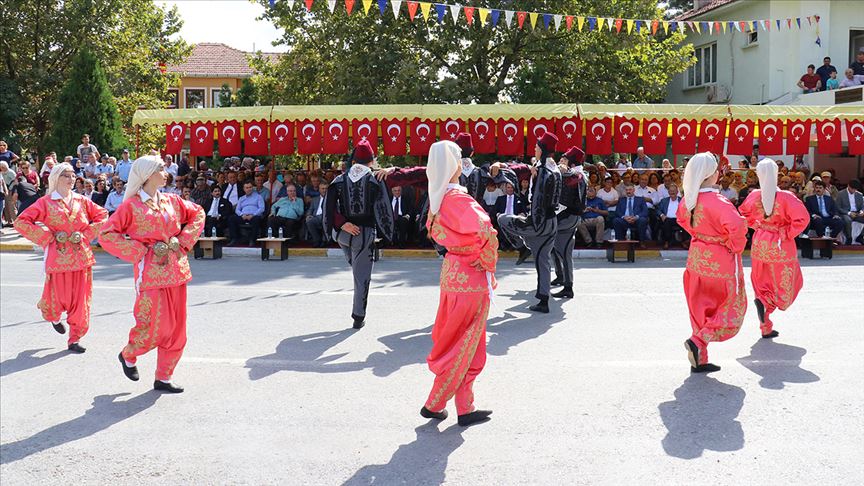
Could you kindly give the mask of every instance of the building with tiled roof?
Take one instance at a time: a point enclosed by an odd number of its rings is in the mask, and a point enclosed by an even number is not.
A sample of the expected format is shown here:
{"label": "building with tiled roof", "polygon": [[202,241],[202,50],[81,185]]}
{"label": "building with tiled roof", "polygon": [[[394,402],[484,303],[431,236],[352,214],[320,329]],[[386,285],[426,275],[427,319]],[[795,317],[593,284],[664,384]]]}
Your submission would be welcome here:
{"label": "building with tiled roof", "polygon": [[[223,85],[227,85],[233,93],[240,88],[243,80],[253,77],[254,71],[248,60],[255,54],[233,48],[221,43],[199,43],[194,45],[191,53],[182,64],[167,67],[168,72],[180,74],[180,85],[170,90],[173,96],[173,107],[181,108],[203,108],[218,107],[220,94]],[[278,59],[279,53],[262,53],[273,62]]]}

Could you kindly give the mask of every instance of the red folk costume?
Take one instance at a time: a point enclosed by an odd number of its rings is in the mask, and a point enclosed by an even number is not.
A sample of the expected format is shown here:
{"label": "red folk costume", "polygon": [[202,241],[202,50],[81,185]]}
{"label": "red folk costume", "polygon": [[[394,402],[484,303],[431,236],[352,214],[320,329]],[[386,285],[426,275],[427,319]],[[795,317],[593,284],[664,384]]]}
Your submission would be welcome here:
{"label": "red folk costume", "polygon": [[[738,209],[755,231],[751,246],[752,271],[751,280],[756,298],[755,302],[760,319],[760,327],[763,337],[774,337],[780,333],[774,332],[770,314],[777,309],[785,310],[793,303],[803,285],[803,277],[798,260],[795,238],[808,227],[810,219],[806,207],[792,192],[777,190],[777,165],[772,159],[764,159],[756,166],[761,189],[753,190]],[[766,205],[772,209],[766,214]]]}
{"label": "red folk costume", "polygon": [[[433,347],[426,361],[436,377],[424,408],[430,418],[439,418],[447,403],[454,396],[460,424],[465,425],[480,420],[462,421],[474,412],[473,382],[486,363],[486,324],[492,291],[497,285],[494,276],[498,253],[498,241],[489,216],[461,185],[447,183],[459,169],[459,149],[452,141],[434,143],[430,151],[430,218],[426,225],[430,235],[438,244],[447,248],[440,276],[440,302],[432,333]],[[474,418],[484,419],[490,412],[476,412],[483,416]]]}
{"label": "red folk costume", "polygon": [[700,188],[701,184],[716,173],[717,162],[710,153],[701,153],[693,157],[685,170],[685,189],[684,204],[679,205],[676,215],[679,225],[692,236],[683,282],[692,328],[692,335],[688,342],[692,342],[698,350],[690,348],[692,371],[712,371],[720,368],[708,364],[707,346],[709,342],[724,341],[736,335],[743,321],[747,306],[741,256],[746,244],[747,225],[744,219],[729,200],[719,194],[716,188]]}
{"label": "red folk costume", "polygon": [[129,341],[120,354],[127,363],[134,366],[137,357],[158,347],[156,379],[169,382],[186,344],[186,284],[192,278],[187,255],[201,234],[205,220],[205,213],[201,207],[174,194],[158,192],[154,198],[142,190],[133,195],[128,195],[102,229],[100,243],[107,252],[123,260],[134,264],[134,277],[137,296],[134,308],[135,327],[130,331]]}
{"label": "red folk costume", "polygon": [[[16,230],[27,239],[44,248],[44,268],[46,276],[42,296],[37,305],[45,320],[55,323],[60,321],[62,312],[66,312],[69,329],[68,344],[77,343],[88,332],[92,294],[92,266],[96,263],[89,243],[96,238],[100,228],[108,216],[107,211],[80,194],[71,193],[68,202],[54,189],[50,183],[52,191],[40,198],[19,215],[14,224]],[[74,172],[70,164],[60,164],[51,171],[55,181],[64,170]],[[43,224],[44,228],[36,224]]]}

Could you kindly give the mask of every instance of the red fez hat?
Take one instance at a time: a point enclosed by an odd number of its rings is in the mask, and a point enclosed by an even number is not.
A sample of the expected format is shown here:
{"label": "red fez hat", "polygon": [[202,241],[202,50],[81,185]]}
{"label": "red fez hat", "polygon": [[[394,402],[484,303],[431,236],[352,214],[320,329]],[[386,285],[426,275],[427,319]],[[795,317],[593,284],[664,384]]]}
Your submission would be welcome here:
{"label": "red fez hat", "polygon": [[564,155],[570,163],[580,164],[584,162],[585,156],[585,152],[580,148],[576,146],[572,146]]}
{"label": "red fez hat", "polygon": [[353,158],[355,162],[363,163],[367,163],[373,160],[374,156],[374,153],[370,144],[367,140],[362,140],[356,144],[354,150]]}
{"label": "red fez hat", "polygon": [[554,134],[547,131],[543,135],[539,140],[538,138],[538,143],[542,144],[547,152],[555,152],[557,145],[558,141],[558,137]]}
{"label": "red fez hat", "polygon": [[461,132],[456,135],[455,143],[464,151],[473,151],[474,149],[472,141],[472,138],[470,134],[465,132]]}

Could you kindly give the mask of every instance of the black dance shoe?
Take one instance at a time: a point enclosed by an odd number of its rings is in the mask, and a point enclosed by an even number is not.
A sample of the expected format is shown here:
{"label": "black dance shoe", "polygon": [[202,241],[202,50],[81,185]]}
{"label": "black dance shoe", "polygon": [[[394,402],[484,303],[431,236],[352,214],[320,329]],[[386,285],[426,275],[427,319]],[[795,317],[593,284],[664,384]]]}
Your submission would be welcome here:
{"label": "black dance shoe", "polygon": [[425,406],[421,408],[420,415],[425,418],[432,419],[443,420],[447,418],[448,414],[447,410],[443,409],[439,412],[433,412],[428,410]]}
{"label": "black dance shoe", "polygon": [[68,345],[67,349],[72,352],[80,354],[85,352],[87,348],[85,348],[78,343],[76,342],[77,343],[72,343]]}
{"label": "black dance shoe", "polygon": [[60,334],[65,334],[66,330],[64,325],[61,321],[56,323],[52,323],[52,326],[55,331]]}
{"label": "black dance shoe", "polygon": [[565,285],[562,289],[562,290],[556,293],[553,293],[552,296],[558,298],[572,298],[574,297],[574,293],[572,287],[573,286],[567,286]]}
{"label": "black dance shoe", "polygon": [[770,333],[762,335],[762,338],[765,339],[769,339],[774,338],[779,336],[779,332],[775,330],[772,330]]}
{"label": "black dance shoe", "polygon": [[475,411],[462,415],[458,415],[458,424],[463,427],[485,422],[490,420],[491,410],[475,410]]}
{"label": "black dance shoe", "polygon": [[760,300],[755,298],[754,303],[757,311],[757,315],[760,323],[764,324],[765,316],[765,311],[764,306]]}
{"label": "black dance shoe", "polygon": [[531,251],[528,248],[524,247],[519,249],[519,255],[517,261],[516,260],[516,265],[520,265],[526,261],[529,257],[531,255]]}
{"label": "black dance shoe", "polygon": [[352,313],[353,322],[353,326],[351,326],[355,329],[360,329],[364,327],[365,325],[365,316],[357,316],[353,314]]}
{"label": "black dance shoe", "polygon": [[696,369],[699,365],[699,350],[696,344],[690,339],[685,341],[685,348],[688,353],[688,358],[691,365],[691,369]]}
{"label": "black dance shoe", "polygon": [[536,312],[545,313],[549,313],[548,299],[542,299],[542,297],[538,303],[529,307],[529,310]]}
{"label": "black dance shoe", "polygon": [[709,363],[707,363],[695,367],[691,367],[691,373],[707,373],[719,371],[721,368],[720,366]]}
{"label": "black dance shoe", "polygon": [[555,279],[550,282],[550,286],[559,286],[563,285],[563,281],[560,277],[556,277]]}
{"label": "black dance shoe", "polygon": [[122,351],[118,356],[119,359],[123,368],[123,372],[127,378],[133,381],[139,381],[139,374],[136,366],[130,367],[126,365],[126,362],[122,355]]}
{"label": "black dance shoe", "polygon": [[154,390],[167,392],[168,393],[183,393],[185,388],[178,386],[171,383],[166,383],[159,380],[154,380]]}

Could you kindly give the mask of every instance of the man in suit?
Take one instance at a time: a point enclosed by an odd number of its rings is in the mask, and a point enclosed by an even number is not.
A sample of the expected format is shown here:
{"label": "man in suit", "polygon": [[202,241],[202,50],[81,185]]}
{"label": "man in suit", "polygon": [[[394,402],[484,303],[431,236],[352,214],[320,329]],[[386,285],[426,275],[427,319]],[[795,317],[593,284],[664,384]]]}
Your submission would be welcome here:
{"label": "man in suit", "polygon": [[[504,184],[505,194],[498,197],[494,206],[494,216],[492,220],[497,227],[497,216],[502,214],[507,215],[522,215],[527,214],[527,208],[524,199],[515,193],[515,188],[512,182],[508,182]],[[499,231],[499,240],[503,249],[510,249],[514,248],[514,244],[508,239],[505,233]]]}
{"label": "man in suit", "polygon": [[206,212],[204,236],[212,237],[215,228],[215,236],[223,237],[227,226],[229,217],[233,214],[234,209],[231,203],[226,199],[221,197],[222,192],[220,187],[216,186],[212,188],[211,196],[204,200],[202,206]]}
{"label": "man in suit", "polygon": [[644,198],[635,196],[635,187],[631,182],[625,185],[625,196],[619,199],[616,209],[616,216],[613,222],[613,226],[615,230],[616,239],[621,240],[625,239],[627,229],[635,230],[635,235],[631,230],[631,237],[640,241],[640,247],[645,248],[644,240],[648,222],[648,209],[646,204]]}
{"label": "man in suit", "polygon": [[390,202],[393,210],[393,217],[395,226],[394,230],[393,245],[400,247],[404,247],[409,238],[409,233],[414,217],[414,209],[410,199],[402,196],[402,186],[396,186],[391,189],[392,198]]}
{"label": "man in suit", "polygon": [[806,198],[805,205],[811,216],[811,224],[810,228],[814,230],[819,237],[824,237],[826,227],[830,228],[832,237],[836,239],[844,228],[844,223],[840,216],[836,206],[832,198],[826,194],[826,184],[821,180],[814,180],[813,183],[814,194]]}
{"label": "man in suit", "polygon": [[233,246],[238,245],[240,236],[240,225],[248,225],[251,230],[249,237],[249,246],[255,246],[255,241],[258,237],[262,224],[265,208],[265,203],[262,197],[254,190],[254,185],[250,182],[245,182],[243,188],[245,195],[239,198],[238,204],[234,205],[234,213],[228,219],[230,239],[229,246]]}
{"label": "man in suit", "polygon": [[663,244],[663,249],[668,249],[670,242],[674,241],[675,234],[680,232],[686,238],[690,235],[683,231],[677,222],[677,209],[681,201],[678,192],[678,186],[671,182],[668,188],[669,196],[662,199],[658,205],[658,214],[661,224],[661,240]]}
{"label": "man in suit", "polygon": [[224,198],[228,199],[232,206],[236,207],[239,200],[244,194],[243,187],[242,185],[238,183],[238,176],[236,172],[232,171],[227,174],[227,183],[221,187],[223,196]]}
{"label": "man in suit", "polygon": [[838,192],[835,200],[838,212],[839,212],[844,223],[846,236],[848,242],[854,245],[859,243],[857,241],[853,241],[851,228],[853,222],[860,223],[864,223],[864,197],[860,191],[862,185],[856,178],[849,182],[846,189]]}
{"label": "man in suit", "polygon": [[323,223],[324,201],[329,185],[326,181],[320,181],[317,187],[319,195],[311,198],[305,214],[305,223],[307,232],[314,247],[326,247],[330,238],[324,233]]}

